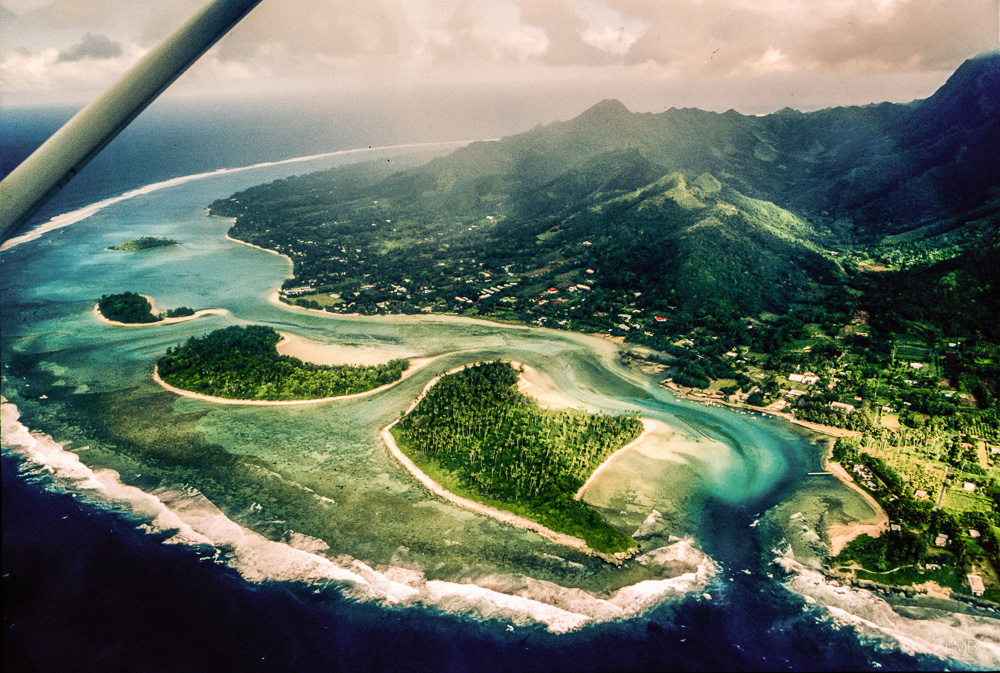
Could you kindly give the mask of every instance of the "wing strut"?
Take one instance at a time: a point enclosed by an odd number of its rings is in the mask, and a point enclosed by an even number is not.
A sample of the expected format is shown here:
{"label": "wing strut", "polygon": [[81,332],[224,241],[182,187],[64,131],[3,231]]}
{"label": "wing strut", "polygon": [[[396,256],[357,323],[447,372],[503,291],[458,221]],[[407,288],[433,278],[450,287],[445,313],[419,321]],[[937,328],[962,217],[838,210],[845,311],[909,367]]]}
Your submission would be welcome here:
{"label": "wing strut", "polygon": [[50,197],[58,191],[180,75],[256,6],[262,0],[213,0],[148,53],[113,85],[79,112],[0,182],[0,242],[4,241]]}

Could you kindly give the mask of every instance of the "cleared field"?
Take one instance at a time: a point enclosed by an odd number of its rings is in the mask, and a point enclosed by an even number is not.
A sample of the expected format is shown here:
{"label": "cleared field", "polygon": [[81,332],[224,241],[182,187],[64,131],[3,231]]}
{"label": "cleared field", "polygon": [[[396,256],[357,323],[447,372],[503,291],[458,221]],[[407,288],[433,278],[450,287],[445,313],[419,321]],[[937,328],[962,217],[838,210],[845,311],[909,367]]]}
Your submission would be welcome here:
{"label": "cleared field", "polygon": [[983,496],[974,493],[970,493],[960,489],[954,489],[950,488],[946,491],[943,505],[944,509],[955,512],[976,511],[989,514],[992,510],[989,499]]}
{"label": "cleared field", "polygon": [[942,463],[932,462],[913,454],[910,447],[888,447],[884,449],[864,448],[865,452],[881,459],[898,473],[907,483],[911,493],[917,490],[923,490],[929,493],[937,493],[944,479],[945,468]]}

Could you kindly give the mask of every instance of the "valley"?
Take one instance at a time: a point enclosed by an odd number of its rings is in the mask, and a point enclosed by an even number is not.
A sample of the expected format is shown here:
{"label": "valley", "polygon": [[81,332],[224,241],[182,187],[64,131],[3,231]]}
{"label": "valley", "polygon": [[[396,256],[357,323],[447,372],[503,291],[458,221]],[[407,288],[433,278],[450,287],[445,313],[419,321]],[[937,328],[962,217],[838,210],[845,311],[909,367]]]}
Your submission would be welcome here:
{"label": "valley", "polygon": [[660,114],[633,114],[617,101],[603,101],[578,117],[497,141],[476,143],[422,166],[395,172],[373,165],[309,174],[254,187],[212,203],[211,214],[235,219],[230,236],[289,256],[295,271],[280,292],[283,302],[342,315],[453,314],[605,335],[630,347],[630,357],[662,367],[662,382],[695,397],[792,414],[795,419],[850,430],[856,437],[838,442],[833,455],[890,514],[890,531],[878,538],[858,537],[832,563],[854,567],[858,577],[903,566],[923,569],[889,578],[909,585],[932,567],[953,569],[944,583],[956,593],[1000,598],[997,526],[1000,522],[1000,300],[998,159],[993,148],[1000,146],[1000,57],[994,54],[968,60],[938,92],[924,101],[805,112],[786,110],[760,117],[672,109]]}

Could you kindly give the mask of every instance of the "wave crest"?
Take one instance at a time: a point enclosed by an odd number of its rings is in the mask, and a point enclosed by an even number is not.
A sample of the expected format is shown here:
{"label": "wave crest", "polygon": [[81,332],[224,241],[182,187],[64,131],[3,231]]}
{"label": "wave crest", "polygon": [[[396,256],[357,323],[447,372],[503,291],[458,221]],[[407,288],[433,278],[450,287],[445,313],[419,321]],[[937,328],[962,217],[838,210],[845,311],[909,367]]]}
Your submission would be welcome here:
{"label": "wave crest", "polygon": [[329,557],[318,554],[327,546],[321,540],[293,532],[285,543],[273,541],[231,520],[196,489],[156,489],[150,492],[122,483],[113,469],[91,470],[76,455],[49,436],[31,431],[20,422],[17,407],[0,397],[0,408],[4,448],[22,456],[34,467],[52,475],[53,487],[81,494],[94,504],[124,508],[145,522],[140,527],[146,531],[167,535],[165,543],[215,547],[219,558],[250,582],[283,581],[335,584],[350,598],[393,606],[421,605],[487,619],[502,619],[517,624],[540,623],[553,632],[566,632],[588,624],[637,616],[665,602],[703,591],[718,571],[715,564],[688,540],[677,540],[636,558],[636,562],[659,565],[679,575],[665,579],[648,580],[622,588],[603,597],[592,593],[521,575],[489,574],[470,581],[427,580],[421,571],[396,565],[376,568],[348,555]]}

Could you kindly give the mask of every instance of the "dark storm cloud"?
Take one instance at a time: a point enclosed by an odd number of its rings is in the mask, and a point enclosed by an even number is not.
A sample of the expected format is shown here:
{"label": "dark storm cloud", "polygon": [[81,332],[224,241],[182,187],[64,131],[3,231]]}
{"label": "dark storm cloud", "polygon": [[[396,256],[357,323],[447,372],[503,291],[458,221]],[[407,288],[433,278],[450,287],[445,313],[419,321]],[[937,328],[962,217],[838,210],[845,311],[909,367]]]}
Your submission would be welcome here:
{"label": "dark storm cloud", "polygon": [[104,35],[98,35],[87,33],[80,42],[61,52],[58,57],[58,61],[71,62],[89,59],[96,60],[103,60],[115,58],[122,54],[121,45]]}

